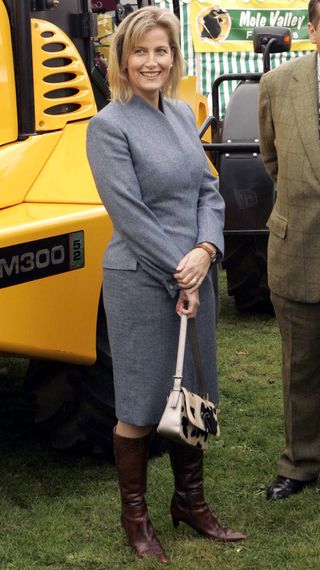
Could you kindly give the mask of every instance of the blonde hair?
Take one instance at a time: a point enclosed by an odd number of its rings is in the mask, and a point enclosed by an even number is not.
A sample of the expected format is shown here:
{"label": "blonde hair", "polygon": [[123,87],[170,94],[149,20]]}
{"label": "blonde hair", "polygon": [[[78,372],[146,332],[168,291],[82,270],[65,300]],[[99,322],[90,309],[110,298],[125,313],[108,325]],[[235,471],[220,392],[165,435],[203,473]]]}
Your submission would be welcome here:
{"label": "blonde hair", "polygon": [[173,54],[173,64],[167,81],[163,87],[162,91],[163,95],[174,98],[176,94],[179,83],[183,75],[184,67],[184,62],[180,48],[179,41],[179,20],[170,10],[164,9],[159,9],[153,6],[149,6],[140,9],[127,16],[120,24],[114,36],[110,51],[110,56],[108,72],[108,80],[111,93],[111,100],[126,103],[132,98],[134,94],[129,82],[125,67],[129,56],[138,41],[144,33],[156,27],[161,27],[168,33],[169,44]]}

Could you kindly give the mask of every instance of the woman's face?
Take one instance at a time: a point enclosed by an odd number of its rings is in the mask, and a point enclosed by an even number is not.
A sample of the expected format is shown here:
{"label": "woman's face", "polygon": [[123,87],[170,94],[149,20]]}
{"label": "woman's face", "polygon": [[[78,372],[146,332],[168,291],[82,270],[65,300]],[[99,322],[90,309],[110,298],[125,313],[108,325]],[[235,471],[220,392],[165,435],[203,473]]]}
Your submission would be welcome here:
{"label": "woman's face", "polygon": [[126,66],[130,85],[135,95],[142,97],[157,108],[159,101],[159,93],[163,86],[166,82],[170,73],[171,66],[173,59],[173,53],[170,47],[168,35],[166,31],[161,27],[155,27],[143,34],[134,47],[128,58]]}

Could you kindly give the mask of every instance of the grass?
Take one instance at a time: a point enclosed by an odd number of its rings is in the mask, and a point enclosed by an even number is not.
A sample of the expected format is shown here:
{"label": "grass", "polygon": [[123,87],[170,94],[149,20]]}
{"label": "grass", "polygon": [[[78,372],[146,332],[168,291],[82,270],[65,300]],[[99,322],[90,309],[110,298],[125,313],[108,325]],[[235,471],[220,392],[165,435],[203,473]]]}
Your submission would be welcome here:
{"label": "grass", "polygon": [[[224,545],[198,537],[184,524],[173,530],[168,511],[172,482],[167,456],[151,461],[148,494],[149,507],[155,526],[171,560],[170,569],[193,570],[200,568],[226,570],[299,570],[319,568],[320,552],[318,533],[320,519],[318,489],[309,489],[287,501],[268,504],[265,499],[265,485],[275,475],[277,459],[283,444],[282,409],[280,374],[280,341],[274,318],[242,315],[236,312],[232,300],[227,296],[223,277],[221,290],[222,308],[218,326],[218,348],[221,398],[220,403],[221,439],[213,440],[206,456],[205,471],[206,496],[213,510],[227,526],[247,532],[249,539],[242,544]],[[49,450],[44,441],[37,438],[33,430],[28,403],[24,401],[20,386],[25,367],[25,361],[1,359],[0,364],[0,386],[1,404],[0,427],[1,448],[0,467],[0,570],[80,570],[155,569],[161,566],[153,560],[136,560],[129,550],[118,521],[119,501],[113,466],[88,457],[66,457]],[[1,371],[2,366],[9,366],[9,380]]]}

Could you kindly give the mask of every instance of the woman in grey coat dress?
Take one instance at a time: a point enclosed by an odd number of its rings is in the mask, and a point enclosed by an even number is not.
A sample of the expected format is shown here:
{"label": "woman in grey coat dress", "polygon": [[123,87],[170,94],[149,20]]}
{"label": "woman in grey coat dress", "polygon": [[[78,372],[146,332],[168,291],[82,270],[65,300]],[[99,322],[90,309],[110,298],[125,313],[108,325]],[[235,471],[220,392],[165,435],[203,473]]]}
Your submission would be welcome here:
{"label": "woman in grey coat dress", "polygon": [[[217,180],[212,176],[198,136],[193,113],[187,105],[173,99],[182,74],[183,61],[178,42],[179,22],[170,11],[149,7],[134,12],[121,23],[115,35],[110,55],[109,78],[112,101],[91,120],[88,130],[87,147],[89,160],[100,196],[113,221],[114,231],[104,257],[104,299],[113,364],[117,423],[114,434],[114,450],[122,503],[122,523],[134,552],[142,557],[150,554],[165,564],[168,560],[148,516],[145,500],[147,462],[150,430],[159,422],[172,383],[179,330],[179,314],[197,318],[201,349],[211,399],[217,400],[215,356],[215,299],[209,271],[210,265],[218,250],[223,251],[224,202],[217,191]],[[175,525],[183,521],[205,536],[224,541],[243,539],[243,535],[224,528],[212,514],[203,496],[203,451],[171,443],[169,450],[175,481],[175,490],[171,505],[171,515]],[[188,350],[185,365],[184,384],[196,392],[194,367]]]}

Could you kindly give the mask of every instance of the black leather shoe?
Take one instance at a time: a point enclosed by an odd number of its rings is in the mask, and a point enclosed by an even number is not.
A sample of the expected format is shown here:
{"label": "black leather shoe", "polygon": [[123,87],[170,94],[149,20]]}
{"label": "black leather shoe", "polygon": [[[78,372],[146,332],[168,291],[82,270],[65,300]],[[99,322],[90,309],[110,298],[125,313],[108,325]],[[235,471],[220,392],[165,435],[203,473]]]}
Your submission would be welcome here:
{"label": "black leather shoe", "polygon": [[292,495],[296,494],[300,492],[305,488],[316,483],[317,478],[309,480],[304,481],[287,478],[282,476],[278,476],[267,489],[266,492],[267,500],[274,500],[287,499]]}

